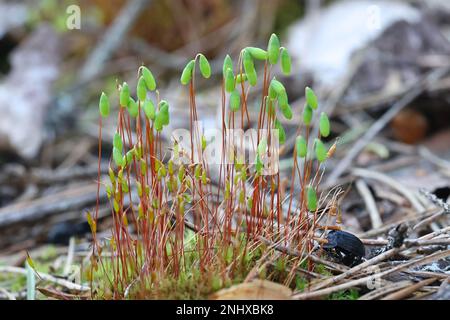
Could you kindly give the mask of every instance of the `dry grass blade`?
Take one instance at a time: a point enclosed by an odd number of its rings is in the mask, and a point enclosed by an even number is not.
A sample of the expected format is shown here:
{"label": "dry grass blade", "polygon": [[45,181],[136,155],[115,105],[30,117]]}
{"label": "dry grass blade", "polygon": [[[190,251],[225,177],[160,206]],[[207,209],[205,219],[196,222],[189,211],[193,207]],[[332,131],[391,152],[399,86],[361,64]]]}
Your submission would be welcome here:
{"label": "dry grass blade", "polygon": [[[39,272],[39,277],[40,275],[41,280],[51,282],[66,288],[70,290],[83,292],[84,291],[89,291],[90,289],[89,287],[71,282],[67,280],[63,279],[57,278],[48,274],[43,273]],[[25,268],[6,266],[0,266],[0,273],[14,273],[19,274],[26,275],[26,271],[27,272]]]}
{"label": "dry grass blade", "polygon": [[435,279],[437,278],[429,278],[431,279],[426,279],[415,284],[411,286],[409,286],[391,294],[390,294],[382,299],[383,300],[397,300],[405,298],[409,296],[421,288],[432,283],[437,280]]}
{"label": "dry grass blade", "polygon": [[433,261],[441,259],[450,255],[450,250],[446,250],[444,251],[435,253],[429,256],[417,259],[403,264],[387,270],[380,273],[374,276],[374,275],[367,276],[362,278],[350,281],[333,287],[312,291],[297,294],[292,297],[295,299],[310,299],[319,297],[333,293],[342,290],[344,290],[361,285],[369,283],[374,277],[381,278],[387,275],[392,273],[397,272],[406,268],[425,264]]}
{"label": "dry grass blade", "polygon": [[400,290],[411,285],[413,283],[412,282],[408,280],[403,280],[405,281],[401,281],[394,283],[390,284],[374,290],[360,297],[359,300],[374,300],[385,295],[395,291]]}
{"label": "dry grass blade", "polygon": [[352,170],[352,173],[357,176],[376,180],[385,184],[402,194],[406,197],[411,204],[419,213],[424,211],[425,209],[422,204],[418,201],[417,197],[409,190],[401,184],[392,178],[384,174],[377,172],[365,169],[358,168]]}
{"label": "dry grass blade", "polygon": [[374,265],[391,257],[398,253],[399,249],[394,248],[379,255],[356,266],[339,275],[335,276],[324,281],[312,288],[312,290],[318,290],[333,284],[335,284],[344,279],[356,274],[360,271],[366,268],[366,267]]}
{"label": "dry grass blade", "polygon": [[374,228],[378,228],[382,226],[383,224],[380,214],[378,210],[373,196],[369,188],[365,182],[361,179],[357,179],[356,186],[358,191],[361,195],[363,198],[370,216],[371,221],[373,229]]}

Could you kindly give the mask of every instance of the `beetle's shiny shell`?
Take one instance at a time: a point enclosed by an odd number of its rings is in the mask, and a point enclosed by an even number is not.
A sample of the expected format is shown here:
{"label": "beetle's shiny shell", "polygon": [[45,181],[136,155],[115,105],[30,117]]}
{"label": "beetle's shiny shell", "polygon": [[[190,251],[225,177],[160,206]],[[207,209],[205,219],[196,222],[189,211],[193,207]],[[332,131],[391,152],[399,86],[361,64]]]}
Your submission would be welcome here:
{"label": "beetle's shiny shell", "polygon": [[333,230],[328,233],[327,237],[328,243],[323,246],[325,248],[338,248],[351,254],[355,256],[362,257],[365,255],[365,249],[364,245],[359,238],[352,234],[344,231],[337,231]]}

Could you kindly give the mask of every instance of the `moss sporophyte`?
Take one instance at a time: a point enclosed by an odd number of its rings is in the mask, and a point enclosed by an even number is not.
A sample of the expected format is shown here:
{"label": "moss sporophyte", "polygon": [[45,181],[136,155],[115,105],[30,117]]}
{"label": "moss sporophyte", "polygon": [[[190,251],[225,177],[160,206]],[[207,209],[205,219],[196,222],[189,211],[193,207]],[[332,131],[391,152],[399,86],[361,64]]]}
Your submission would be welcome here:
{"label": "moss sporophyte", "polygon": [[[200,53],[187,62],[179,78],[189,96],[189,134],[184,141],[175,141],[169,131],[171,117],[177,117],[169,99],[161,98],[156,80],[150,69],[144,66],[139,67],[135,91],[125,81],[118,88],[118,109],[112,108],[106,93],[101,93],[99,103],[99,153],[98,198],[95,210],[88,218],[93,235],[93,254],[88,275],[96,289],[97,294],[117,298],[159,298],[173,296],[174,289],[187,293],[183,298],[206,297],[214,291],[243,280],[251,270],[258,270],[259,276],[274,279],[281,276],[267,272],[266,258],[278,254],[266,242],[281,243],[294,249],[300,254],[276,265],[282,266],[283,276],[295,285],[295,266],[305,262],[310,271],[314,269],[314,263],[307,258],[314,245],[314,234],[329,215],[328,211],[320,210],[329,200],[321,195],[319,185],[326,161],[335,151],[327,149],[321,137],[330,137],[330,122],[325,113],[318,115],[320,137],[310,137],[315,113],[318,107],[318,98],[311,88],[305,88],[305,104],[303,110],[290,103],[287,90],[276,74],[290,75],[292,67],[288,50],[281,46],[277,36],[272,33],[266,49],[251,47],[243,48],[235,62],[229,54],[224,57],[221,82],[217,80],[205,55]],[[219,136],[212,140],[200,126],[196,101],[196,73],[205,81],[213,81],[221,86],[220,127]],[[280,188],[285,184],[279,170],[267,172],[268,160],[279,145],[291,152],[290,188]],[[116,125],[113,138],[107,178],[103,178],[100,171],[102,127],[105,120]],[[98,239],[98,215],[102,189],[105,188],[112,219],[111,236],[106,239]],[[243,139],[232,145],[228,130],[241,130],[250,126],[255,130],[246,146],[254,155],[252,161],[243,157]],[[208,163],[206,155],[215,144],[227,152],[216,166]],[[285,130],[286,124],[297,129],[297,136],[290,140],[291,130]],[[250,113],[254,100],[259,108]]]}

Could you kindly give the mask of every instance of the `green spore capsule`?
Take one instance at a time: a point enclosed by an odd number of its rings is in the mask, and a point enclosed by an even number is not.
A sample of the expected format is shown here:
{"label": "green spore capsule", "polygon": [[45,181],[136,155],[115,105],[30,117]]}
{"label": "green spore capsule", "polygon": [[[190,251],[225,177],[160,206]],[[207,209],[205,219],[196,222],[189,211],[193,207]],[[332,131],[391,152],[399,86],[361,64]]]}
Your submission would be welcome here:
{"label": "green spore capsule", "polygon": [[132,150],[134,149],[130,150],[126,153],[125,158],[126,158],[126,162],[127,164],[131,164],[133,160],[134,154],[134,150]]}
{"label": "green spore capsule", "polygon": [[240,108],[240,95],[238,90],[235,90],[231,93],[229,102],[230,106],[230,109],[234,112],[239,110]]}
{"label": "green spore capsule", "polygon": [[223,76],[225,80],[227,77],[227,70],[230,69],[233,73],[233,62],[230,56],[229,57],[228,53],[224,59],[223,66],[222,72],[223,70]]}
{"label": "green spore capsule", "polygon": [[248,50],[248,51],[254,59],[259,60],[266,60],[268,57],[267,51],[260,48],[254,47],[247,47],[246,50]]}
{"label": "green spore capsule", "polygon": [[206,149],[207,145],[207,141],[205,136],[203,134],[201,138],[201,143],[202,151],[204,151]]}
{"label": "green spore capsule", "polygon": [[255,169],[257,174],[260,175],[262,174],[263,168],[263,164],[259,155],[257,155],[256,158]]}
{"label": "green spore capsule", "polygon": [[114,147],[113,150],[113,159],[117,167],[123,167],[125,163],[124,158],[123,158],[121,150],[118,149]]}
{"label": "green spore capsule", "polygon": [[315,141],[315,152],[317,160],[321,163],[325,161],[327,158],[327,150],[322,141],[316,138]]}
{"label": "green spore capsule", "polygon": [[180,182],[183,182],[185,175],[185,169],[184,165],[180,165],[178,172],[178,178]]}
{"label": "green spore capsule", "polygon": [[296,152],[299,157],[304,158],[306,157],[307,153],[307,144],[306,139],[302,136],[297,136],[296,141]]}
{"label": "green spore capsule", "polygon": [[268,45],[268,50],[267,48],[268,56],[269,63],[273,65],[277,63],[278,62],[280,46],[280,42],[278,38],[275,34],[272,34],[269,40]]}
{"label": "green spore capsule", "polygon": [[292,119],[293,113],[292,115],[292,110],[289,104],[282,104],[284,105],[280,105],[280,109],[284,117],[289,120]]}
{"label": "green spore capsule", "polygon": [[248,83],[252,86],[256,86],[257,82],[257,74],[255,69],[253,69],[253,70],[247,73]]}
{"label": "green spore capsule", "polygon": [[128,110],[129,113],[131,117],[137,117],[139,112],[139,107],[137,103],[133,98],[129,97]]}
{"label": "green spore capsule", "polygon": [[280,57],[281,55],[281,68],[282,72],[286,75],[289,75],[291,72],[291,58],[289,54],[287,49],[283,47],[281,50]]}
{"label": "green spore capsule", "polygon": [[326,137],[328,137],[330,133],[330,125],[328,117],[326,113],[324,112],[322,112],[320,116],[319,127],[321,136]]}
{"label": "green spore capsule", "polygon": [[279,144],[282,145],[285,143],[286,139],[286,134],[284,129],[281,123],[277,118],[275,121],[275,129],[278,129],[278,132]]}
{"label": "green spore capsule", "polygon": [[244,49],[242,55],[243,65],[246,73],[248,76],[250,72],[251,73],[256,70],[255,69],[253,59],[251,55],[248,50]]}
{"label": "green spore capsule", "polygon": [[169,105],[167,101],[165,100],[161,100],[159,104],[160,114],[162,118],[162,123],[164,126],[169,124],[170,117],[169,112]]}
{"label": "green spore capsule", "polygon": [[105,118],[109,116],[110,110],[110,106],[109,99],[105,93],[103,91],[102,93],[99,100],[99,111],[101,116]]}
{"label": "green spore capsule", "polygon": [[147,101],[146,99],[143,105],[143,109],[145,114],[148,119],[153,120],[155,119],[155,108],[154,104],[152,100],[148,99]]}
{"label": "green spore capsule", "polygon": [[113,147],[121,151],[123,150],[123,144],[122,139],[119,133],[117,131],[114,135],[113,142]]}
{"label": "green spore capsule", "polygon": [[316,108],[317,110],[318,103],[317,98],[314,92],[311,88],[307,87],[305,89],[305,93],[306,101],[311,108],[315,110]]}
{"label": "green spore capsule", "polygon": [[206,172],[204,169],[202,172],[201,180],[203,185],[206,185],[208,181],[207,177]]}
{"label": "green spore capsule", "polygon": [[264,138],[262,139],[261,139],[258,145],[257,149],[257,153],[260,157],[261,156],[266,153],[267,145],[267,140],[268,139]]}
{"label": "green spore capsule", "polygon": [[269,95],[270,99],[274,100],[281,94],[286,94],[286,91],[284,85],[274,77],[271,81],[269,87]]}
{"label": "green spore capsule", "polygon": [[246,74],[244,73],[242,74],[238,74],[235,79],[236,83],[240,84],[241,83],[247,81],[248,78]]}
{"label": "green spore capsule", "polygon": [[129,102],[130,96],[130,92],[128,84],[125,81],[122,85],[120,92],[120,105],[123,107],[127,107]]}
{"label": "green spore capsule", "polygon": [[180,81],[182,85],[186,85],[191,81],[194,67],[195,65],[195,60],[190,60],[192,61],[188,62],[184,69],[183,69]]}
{"label": "green spore capsule", "polygon": [[211,68],[209,63],[207,59],[203,54],[199,54],[199,63],[200,71],[203,77],[205,78],[209,78],[211,75]]}
{"label": "green spore capsule", "polygon": [[141,69],[142,76],[144,77],[145,83],[148,89],[148,90],[153,91],[156,89],[156,82],[154,77],[152,73],[147,67],[143,66]]}
{"label": "green spore capsule", "polygon": [[225,88],[226,92],[230,93],[234,91],[235,87],[235,80],[234,75],[232,69],[228,68],[226,72],[225,83]]}
{"label": "green spore capsule", "polygon": [[138,81],[137,86],[137,96],[140,101],[145,101],[147,94],[147,87],[143,76],[141,76]]}
{"label": "green spore capsule", "polygon": [[202,171],[202,166],[199,164],[197,164],[196,168],[195,166],[194,175],[197,180],[199,180],[200,179]]}
{"label": "green spore capsule", "polygon": [[163,127],[163,120],[160,112],[157,112],[155,116],[154,124],[155,130],[159,132],[162,131]]}
{"label": "green spore capsule", "polygon": [[286,91],[283,91],[279,93],[277,99],[278,99],[278,103],[280,107],[288,105],[288,97]]}
{"label": "green spore capsule", "polygon": [[313,110],[312,109],[309,105],[310,104],[305,104],[304,110],[303,113],[303,121],[305,125],[309,126],[311,123],[313,114]]}
{"label": "green spore capsule", "polygon": [[307,206],[308,210],[312,212],[316,211],[317,207],[317,198],[316,191],[310,186],[308,186],[307,191]]}

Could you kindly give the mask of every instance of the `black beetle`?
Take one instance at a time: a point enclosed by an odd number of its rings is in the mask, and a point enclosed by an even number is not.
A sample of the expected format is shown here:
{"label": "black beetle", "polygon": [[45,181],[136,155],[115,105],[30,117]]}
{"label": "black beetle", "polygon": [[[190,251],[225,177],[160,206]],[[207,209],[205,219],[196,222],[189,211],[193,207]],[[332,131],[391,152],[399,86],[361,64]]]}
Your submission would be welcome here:
{"label": "black beetle", "polygon": [[327,237],[328,243],[322,246],[327,252],[332,253],[335,258],[340,262],[348,266],[352,266],[356,265],[361,262],[362,259],[365,255],[365,249],[364,245],[359,238],[352,234],[344,231],[339,231],[333,230],[328,233]]}

